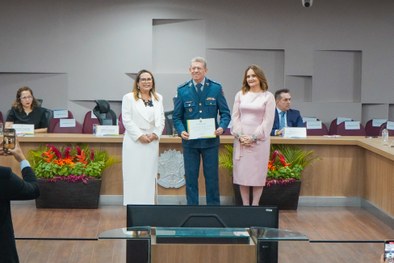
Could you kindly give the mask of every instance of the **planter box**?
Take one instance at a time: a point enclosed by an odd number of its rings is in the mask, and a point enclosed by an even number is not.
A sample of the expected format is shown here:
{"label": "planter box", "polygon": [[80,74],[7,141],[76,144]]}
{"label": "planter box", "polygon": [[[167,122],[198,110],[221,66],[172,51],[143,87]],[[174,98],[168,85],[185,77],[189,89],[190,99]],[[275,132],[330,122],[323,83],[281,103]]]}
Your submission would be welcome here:
{"label": "planter box", "polygon": [[36,208],[87,208],[89,209],[98,208],[99,198],[100,195],[101,179],[89,179],[87,185],[81,182],[73,183],[61,181],[55,182],[49,182],[45,179],[38,179],[38,183],[40,190],[40,197],[36,199]]}
{"label": "planter box", "polygon": [[301,187],[301,181],[297,181],[291,184],[281,185],[272,185],[268,188],[264,187],[263,193],[260,199],[260,205],[276,205],[281,210],[296,210],[298,207],[299,196]]}
{"label": "planter box", "polygon": [[[296,210],[298,207],[299,196],[301,187],[301,181],[297,181],[291,184],[283,185],[273,185],[269,188],[265,187],[259,203],[261,205],[273,205],[277,206],[281,210]],[[242,205],[242,199],[239,190],[239,185],[234,185],[234,189],[235,205]],[[252,196],[250,196],[250,200],[252,200]]]}

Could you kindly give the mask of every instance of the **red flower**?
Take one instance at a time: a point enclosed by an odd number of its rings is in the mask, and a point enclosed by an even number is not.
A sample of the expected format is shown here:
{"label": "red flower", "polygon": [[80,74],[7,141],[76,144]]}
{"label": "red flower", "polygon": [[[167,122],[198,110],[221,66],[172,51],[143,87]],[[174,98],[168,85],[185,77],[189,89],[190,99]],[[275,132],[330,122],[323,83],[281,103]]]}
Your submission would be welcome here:
{"label": "red flower", "polygon": [[77,151],[79,148],[79,153],[75,156],[78,163],[79,162],[85,164],[87,164],[88,163],[86,159],[86,154],[84,150],[81,150],[78,146]]}
{"label": "red flower", "polygon": [[276,158],[279,157],[279,161],[283,167],[286,167],[291,165],[291,163],[287,163],[285,156],[278,150],[274,150],[272,154],[270,161],[269,159],[268,168],[270,170],[276,170],[276,164],[275,166]]}
{"label": "red flower", "polygon": [[65,159],[70,158],[72,157],[70,155],[71,147],[66,147],[64,151],[64,158],[67,158]]}
{"label": "red flower", "polygon": [[93,161],[94,161],[95,153],[94,155],[94,150],[92,147],[90,154],[90,160]]}
{"label": "red flower", "polygon": [[61,153],[56,147],[52,145],[48,145],[48,146],[52,152],[54,152],[57,158],[60,159],[62,158],[62,154]]}

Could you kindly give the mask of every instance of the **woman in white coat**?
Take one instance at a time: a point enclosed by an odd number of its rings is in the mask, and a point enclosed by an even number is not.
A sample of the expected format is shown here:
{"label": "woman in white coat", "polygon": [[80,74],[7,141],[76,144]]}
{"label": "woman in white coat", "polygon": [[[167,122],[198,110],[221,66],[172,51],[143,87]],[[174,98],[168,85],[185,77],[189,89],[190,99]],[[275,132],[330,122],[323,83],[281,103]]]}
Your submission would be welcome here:
{"label": "woman in white coat", "polygon": [[122,152],[123,187],[124,205],[131,204],[155,204],[156,180],[158,169],[159,145],[159,138],[163,131],[165,120],[162,100],[162,96],[156,92],[155,85],[155,81],[152,73],[146,70],[141,70],[137,75],[132,92],[124,95],[122,102],[122,120],[126,130],[124,136]]}

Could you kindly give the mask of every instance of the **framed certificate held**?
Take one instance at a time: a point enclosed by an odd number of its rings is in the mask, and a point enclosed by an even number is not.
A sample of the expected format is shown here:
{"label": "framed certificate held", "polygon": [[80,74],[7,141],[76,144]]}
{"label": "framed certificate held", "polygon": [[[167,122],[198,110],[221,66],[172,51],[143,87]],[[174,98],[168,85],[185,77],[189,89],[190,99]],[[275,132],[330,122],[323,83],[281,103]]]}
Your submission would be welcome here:
{"label": "framed certificate held", "polygon": [[199,119],[187,120],[187,125],[189,136],[189,140],[194,139],[199,139],[214,138],[216,137],[215,132],[215,119],[213,118],[209,118],[207,119]]}

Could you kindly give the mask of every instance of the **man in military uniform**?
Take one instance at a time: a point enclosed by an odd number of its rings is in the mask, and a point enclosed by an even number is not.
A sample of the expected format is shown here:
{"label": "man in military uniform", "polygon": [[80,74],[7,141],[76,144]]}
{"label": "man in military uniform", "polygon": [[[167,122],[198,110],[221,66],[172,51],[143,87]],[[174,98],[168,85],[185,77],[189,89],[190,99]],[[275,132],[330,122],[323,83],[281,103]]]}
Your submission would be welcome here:
{"label": "man in military uniform", "polygon": [[[182,138],[183,153],[184,159],[186,183],[187,205],[198,205],[199,201],[198,179],[199,175],[200,160],[202,157],[206,189],[206,200],[208,205],[219,205],[220,201],[218,177],[218,163],[219,137],[227,127],[231,118],[230,112],[220,84],[206,78],[207,68],[205,58],[197,57],[192,59],[189,71],[193,79],[178,87],[177,93],[177,97],[174,102],[173,122],[178,133]],[[187,129],[187,121],[195,119],[207,119],[212,117],[215,121],[214,138],[189,139],[189,132]],[[221,117],[218,123],[218,113]]]}

